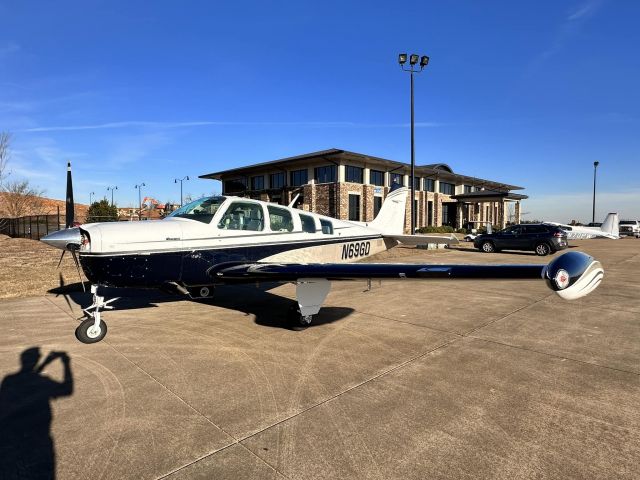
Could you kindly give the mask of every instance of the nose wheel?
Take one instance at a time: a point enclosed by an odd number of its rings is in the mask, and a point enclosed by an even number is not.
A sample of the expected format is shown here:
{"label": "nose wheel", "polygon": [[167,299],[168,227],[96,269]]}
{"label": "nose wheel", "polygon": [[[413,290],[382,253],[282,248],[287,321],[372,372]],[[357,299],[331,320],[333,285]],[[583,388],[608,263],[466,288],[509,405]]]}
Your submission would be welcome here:
{"label": "nose wheel", "polygon": [[96,343],[102,340],[107,335],[107,325],[101,318],[101,310],[110,310],[115,308],[109,304],[119,298],[115,298],[105,301],[103,296],[98,295],[98,285],[91,285],[91,292],[93,295],[93,304],[83,310],[87,318],[80,323],[75,332],[76,338],[81,342],[87,344]]}

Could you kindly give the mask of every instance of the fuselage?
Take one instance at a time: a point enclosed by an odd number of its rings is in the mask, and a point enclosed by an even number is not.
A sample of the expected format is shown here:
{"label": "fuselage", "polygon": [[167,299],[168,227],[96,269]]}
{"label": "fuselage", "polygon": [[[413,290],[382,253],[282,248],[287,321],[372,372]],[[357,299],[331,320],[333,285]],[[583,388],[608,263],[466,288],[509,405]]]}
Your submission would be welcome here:
{"label": "fuselage", "polygon": [[131,222],[111,222],[84,224],[79,228],[82,239],[78,251],[80,263],[88,279],[93,283],[121,287],[159,287],[167,283],[176,283],[187,287],[212,284],[212,279],[206,272],[213,266],[229,262],[318,263],[352,262],[383,251],[397,244],[394,240],[383,238],[382,232],[366,224],[344,221],[279,205],[238,197],[210,197],[185,206],[163,220]]}

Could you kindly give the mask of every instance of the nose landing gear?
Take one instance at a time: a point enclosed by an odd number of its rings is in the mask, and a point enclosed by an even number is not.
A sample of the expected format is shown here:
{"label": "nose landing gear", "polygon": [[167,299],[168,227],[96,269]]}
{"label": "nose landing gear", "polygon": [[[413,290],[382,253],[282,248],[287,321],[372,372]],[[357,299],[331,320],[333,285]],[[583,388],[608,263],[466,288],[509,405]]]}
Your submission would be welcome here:
{"label": "nose landing gear", "polygon": [[98,295],[98,285],[91,285],[91,292],[93,295],[93,304],[83,310],[87,317],[77,328],[75,332],[76,338],[81,342],[87,344],[96,343],[102,340],[107,335],[107,325],[101,318],[101,310],[110,310],[115,307],[108,305],[119,298],[115,298],[105,301],[103,296]]}

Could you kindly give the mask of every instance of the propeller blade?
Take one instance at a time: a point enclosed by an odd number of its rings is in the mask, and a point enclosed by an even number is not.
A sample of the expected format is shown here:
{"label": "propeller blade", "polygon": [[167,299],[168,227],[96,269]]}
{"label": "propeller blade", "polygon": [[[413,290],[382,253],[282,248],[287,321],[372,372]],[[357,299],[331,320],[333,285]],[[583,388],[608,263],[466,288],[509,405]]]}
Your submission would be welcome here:
{"label": "propeller blade", "polygon": [[60,268],[60,266],[64,257],[66,250],[63,250],[59,262],[57,266],[57,268]]}
{"label": "propeller blade", "polygon": [[73,226],[74,218],[75,218],[72,180],[71,165],[68,161],[67,170],[67,179],[66,202],[66,228],[69,228]]}
{"label": "propeller blade", "polygon": [[77,268],[78,273],[81,285],[82,285],[83,291],[84,292],[86,292],[86,289],[83,280],[82,281],[81,269],[77,256],[76,252],[75,250],[71,250],[72,255]]}

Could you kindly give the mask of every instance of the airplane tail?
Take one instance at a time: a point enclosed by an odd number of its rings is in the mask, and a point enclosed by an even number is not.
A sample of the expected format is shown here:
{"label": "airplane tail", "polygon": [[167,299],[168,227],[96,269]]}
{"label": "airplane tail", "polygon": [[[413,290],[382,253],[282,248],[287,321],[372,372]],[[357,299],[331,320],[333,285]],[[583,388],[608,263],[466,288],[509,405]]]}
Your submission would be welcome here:
{"label": "airplane tail", "polygon": [[601,227],[601,230],[606,233],[613,235],[617,237],[619,236],[619,217],[617,213],[609,213],[605,219]]}
{"label": "airplane tail", "polygon": [[379,212],[373,221],[369,222],[369,226],[378,230],[384,234],[393,235],[401,235],[404,231],[404,225],[406,210],[406,202],[408,194],[408,187],[400,187],[390,192],[383,203]]}

